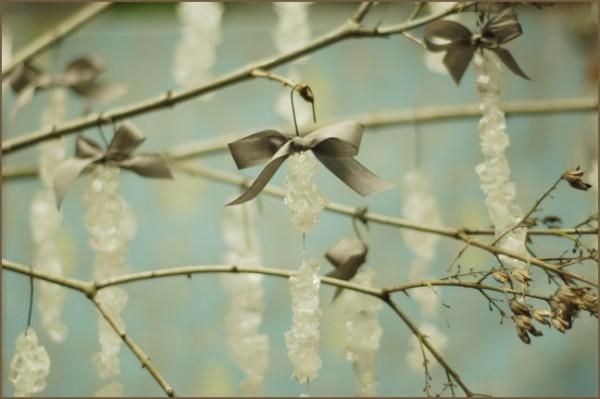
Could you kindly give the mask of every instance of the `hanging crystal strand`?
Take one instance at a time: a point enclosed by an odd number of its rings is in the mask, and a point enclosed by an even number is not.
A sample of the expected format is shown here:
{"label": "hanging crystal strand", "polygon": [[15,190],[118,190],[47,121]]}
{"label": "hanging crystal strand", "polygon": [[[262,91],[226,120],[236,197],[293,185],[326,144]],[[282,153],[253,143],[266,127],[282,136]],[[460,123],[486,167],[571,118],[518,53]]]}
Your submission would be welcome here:
{"label": "hanging crystal strand", "polygon": [[[240,395],[258,397],[263,396],[265,375],[268,366],[269,350],[269,343],[268,336],[259,332],[263,313],[263,295],[262,276],[258,274],[235,274],[222,276],[222,283],[229,295],[230,301],[229,310],[226,317],[228,332],[228,344],[231,352],[237,364],[244,372],[246,377],[240,386]],[[254,266],[262,264],[261,255],[255,221],[256,217],[256,208],[254,202],[248,202],[234,207],[225,207],[222,224],[223,236],[229,250],[225,258],[225,263],[243,266]]]}
{"label": "hanging crystal strand", "polygon": [[[58,248],[57,237],[61,222],[61,216],[56,206],[54,193],[52,189],[52,176],[57,166],[64,160],[66,153],[63,139],[59,139],[40,144],[39,169],[38,173],[41,181],[41,187],[34,196],[30,208],[30,226],[33,244],[33,267],[43,272],[59,275],[63,274],[63,264]],[[40,313],[43,330],[54,343],[62,343],[68,335],[68,329],[62,319],[62,313],[66,292],[63,287],[40,280],[37,284],[39,291],[37,298],[37,306]],[[42,125],[47,126],[58,123],[66,118],[67,95],[64,89],[59,88],[51,90],[48,94],[48,104],[42,115]]]}
{"label": "hanging crystal strand", "polygon": [[[277,17],[277,24],[273,32],[273,39],[277,50],[281,53],[292,51],[305,46],[309,42],[311,34],[311,29],[308,16],[308,7],[313,3],[309,2],[274,2],[273,7]],[[282,89],[281,93],[276,100],[275,109],[278,115],[289,123],[293,123],[291,107],[288,89]],[[299,129],[302,130],[312,121],[312,107],[308,102],[302,101],[296,101],[296,116]],[[295,82],[300,82],[302,79],[299,71],[296,65],[303,64],[307,62],[310,57],[306,56],[296,60],[290,67],[286,77]]]}
{"label": "hanging crystal strand", "polygon": [[[416,167],[408,171],[403,177],[404,189],[404,202],[402,210],[402,216],[409,221],[416,224],[441,225],[441,218],[436,199],[432,191],[430,178]],[[429,234],[403,229],[402,236],[406,246],[413,255],[413,259],[407,276],[410,281],[422,280],[432,277],[427,273],[434,258],[439,237],[433,234]],[[416,290],[410,294],[418,303],[423,314],[428,315],[434,315],[438,309],[440,300],[437,294],[430,289],[425,288]]]}
{"label": "hanging crystal strand", "polygon": [[319,327],[321,312],[319,305],[319,290],[320,286],[319,271],[319,264],[317,260],[313,259],[308,261],[304,260],[297,273],[289,279],[293,316],[291,329],[284,334],[289,357],[293,365],[293,376],[298,382],[307,384],[318,376],[317,372],[321,367],[321,362],[318,351],[319,333]]}
{"label": "hanging crystal strand", "polygon": [[[136,222],[135,217],[129,206],[119,194],[119,168],[100,164],[93,166],[86,182],[84,198],[85,210],[85,223],[90,235],[90,243],[95,252],[94,279],[105,279],[125,273],[126,268],[127,243],[135,236],[136,228]],[[92,356],[92,361],[100,378],[105,379],[116,378],[120,373],[119,355],[121,340],[104,318],[99,317],[99,339],[101,350]],[[117,321],[121,325],[125,324],[120,316],[128,301],[128,294],[118,286],[100,290],[97,296],[98,300]],[[122,396],[122,386],[116,381],[112,381],[95,394],[99,396],[110,393],[118,396]]]}
{"label": "hanging crystal strand", "polygon": [[[509,137],[506,132],[506,122],[504,113],[500,108],[502,77],[501,63],[491,51],[478,52],[475,56],[474,61],[477,77],[477,87],[482,99],[481,105],[482,115],[478,125],[481,149],[485,160],[477,165],[475,169],[480,178],[481,187],[486,196],[485,203],[497,235],[502,234],[520,221],[524,214],[516,202],[516,187],[514,182],[510,181],[510,169],[505,155],[505,151],[509,144]],[[525,246],[526,228],[519,228],[508,233],[499,243],[500,247],[524,256],[529,256]],[[500,255],[501,260],[512,267],[525,268],[524,262]]]}
{"label": "hanging crystal strand", "polygon": [[[346,353],[348,360],[352,361],[358,396],[375,396],[377,383],[376,372],[376,354],[378,350],[382,334],[382,328],[378,319],[378,314],[382,307],[381,301],[377,298],[354,291],[347,290],[342,297],[345,320]],[[373,269],[363,266],[351,282],[362,285],[374,287],[376,282],[376,274]]]}
{"label": "hanging crystal strand", "polygon": [[[406,173],[403,180],[405,196],[402,212],[403,217],[412,223],[432,225],[441,225],[441,218],[436,199],[432,191],[430,178],[416,167]],[[407,247],[413,254],[413,259],[408,274],[409,281],[425,280],[432,277],[427,273],[435,256],[437,244],[439,240],[439,236],[407,230],[402,230],[402,236]],[[439,294],[428,288],[423,288],[414,291],[410,294],[416,301],[424,317],[420,327],[421,331],[428,336],[431,343],[439,350],[447,345],[447,336],[432,323],[425,320],[434,318],[439,310],[440,299]],[[423,372],[423,352],[418,340],[412,335],[410,341],[410,348],[406,358],[409,366],[419,373]],[[436,364],[436,360],[430,356],[427,359],[430,366]]]}
{"label": "hanging crystal strand", "polygon": [[[181,38],[175,50],[173,73],[176,84],[185,87],[201,85],[212,80],[212,75],[210,71],[216,60],[216,50],[221,41],[221,24],[224,7],[221,2],[180,2],[177,7],[177,13],[181,26]],[[214,92],[200,97],[208,101],[213,98]]]}
{"label": "hanging crystal strand", "polygon": [[37,335],[31,327],[28,327],[25,332],[21,333],[17,338],[16,343],[16,352],[10,364],[9,377],[9,381],[14,385],[14,396],[19,397],[30,397],[34,394],[43,391],[47,385],[47,379],[50,369],[50,360],[47,352],[45,348],[39,344]]}

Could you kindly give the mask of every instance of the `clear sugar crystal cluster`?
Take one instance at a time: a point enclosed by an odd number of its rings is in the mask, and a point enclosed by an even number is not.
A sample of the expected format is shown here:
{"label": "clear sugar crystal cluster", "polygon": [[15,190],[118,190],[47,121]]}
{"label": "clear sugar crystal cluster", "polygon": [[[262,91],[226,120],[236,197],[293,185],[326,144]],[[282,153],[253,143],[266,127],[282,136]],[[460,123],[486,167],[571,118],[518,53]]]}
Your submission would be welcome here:
{"label": "clear sugar crystal cluster", "polygon": [[[346,290],[342,297],[344,310],[345,324],[346,352],[348,360],[352,361],[358,396],[372,396],[376,394],[376,354],[379,348],[382,332],[382,328],[378,319],[378,314],[382,307],[381,302],[376,298],[353,291]],[[364,266],[351,281],[355,283],[366,286],[375,286],[376,275],[374,270]]]}
{"label": "clear sugar crystal cluster", "polygon": [[[222,276],[222,283],[230,298],[229,310],[226,318],[228,333],[228,344],[233,357],[246,376],[240,387],[240,394],[244,396],[262,396],[264,389],[264,380],[269,358],[269,341],[267,335],[260,333],[260,328],[264,310],[262,276],[257,274],[233,274]],[[224,239],[229,249],[224,260],[229,264],[255,266],[262,264],[260,250],[255,223],[256,213],[255,202],[248,202],[237,206],[224,208],[224,212],[222,226]]]}
{"label": "clear sugar crystal cluster", "polygon": [[312,179],[316,172],[318,167],[317,162],[312,154],[308,151],[296,153],[291,155],[288,160],[289,168],[289,172],[284,182],[286,190],[286,194],[284,202],[292,212],[292,222],[295,227],[303,233],[309,232],[317,223],[320,215],[326,204],[325,199],[318,190]]}
{"label": "clear sugar crystal cluster", "polygon": [[30,326],[26,331],[22,333],[17,337],[16,344],[16,352],[10,364],[9,379],[14,387],[14,396],[19,397],[29,397],[44,390],[47,384],[47,379],[50,369],[50,360],[47,352],[45,348],[39,344],[37,336],[33,329]]}
{"label": "clear sugar crystal cluster", "polygon": [[[482,57],[478,52],[474,60],[477,76],[477,87],[482,100],[481,104],[482,116],[478,126],[481,149],[485,160],[476,167],[476,172],[479,176],[481,187],[486,196],[485,203],[491,220],[494,225],[497,234],[501,234],[512,226],[519,222],[523,214],[516,202],[516,184],[510,180],[510,169],[504,152],[509,145],[509,137],[506,132],[506,122],[504,113],[500,108],[502,73],[500,62],[492,52],[484,51]],[[527,256],[525,245],[526,229],[516,229],[504,237],[500,244],[505,249]],[[501,256],[507,263],[513,266],[524,267],[523,263],[517,260]]]}
{"label": "clear sugar crystal cluster", "polygon": [[317,377],[321,364],[318,348],[319,338],[319,325],[321,314],[319,306],[319,291],[320,285],[319,274],[319,264],[317,260],[313,259],[304,262],[294,276],[289,279],[293,316],[291,329],[285,333],[285,340],[288,350],[288,354],[293,366],[293,376],[299,383],[305,383]]}
{"label": "clear sugar crystal cluster", "polygon": [[[57,239],[61,223],[61,216],[57,208],[52,187],[52,179],[57,166],[65,159],[66,153],[63,139],[59,139],[40,144],[39,165],[38,173],[41,183],[41,187],[34,196],[30,207],[30,225],[33,247],[33,267],[41,271],[58,275],[63,275],[63,262],[58,247]],[[68,329],[62,318],[63,305],[66,298],[66,292],[64,288],[41,280],[38,284],[37,303],[41,318],[41,323],[44,331],[53,342],[59,343],[64,341],[68,334]],[[67,95],[63,88],[52,89],[48,94],[48,104],[42,115],[42,122],[45,126],[55,124],[65,119]]]}
{"label": "clear sugar crystal cluster", "polygon": [[[432,192],[431,179],[419,169],[411,169],[404,175],[404,203],[402,209],[402,216],[412,223],[430,225],[441,225],[441,218],[436,199]],[[407,276],[410,281],[427,279],[431,277],[428,273],[431,264],[434,259],[439,236],[403,229],[402,236],[407,248],[414,254]],[[418,289],[411,293],[423,313],[432,315],[437,312],[440,300],[437,294],[428,288]]]}
{"label": "clear sugar crystal cluster", "polygon": [[[94,165],[87,180],[84,197],[85,209],[85,223],[90,235],[90,243],[96,254],[94,266],[94,279],[101,279],[122,275],[126,270],[127,243],[136,235],[136,222],[134,214],[123,198],[119,194],[119,169],[111,166],[103,165]],[[104,379],[112,378],[120,375],[119,356],[121,340],[105,320],[99,316],[99,338],[101,350],[92,356],[92,361],[95,366],[99,376]],[[125,324],[120,316],[128,301],[128,295],[122,288],[112,287],[98,292],[98,299],[117,320],[120,325]]]}

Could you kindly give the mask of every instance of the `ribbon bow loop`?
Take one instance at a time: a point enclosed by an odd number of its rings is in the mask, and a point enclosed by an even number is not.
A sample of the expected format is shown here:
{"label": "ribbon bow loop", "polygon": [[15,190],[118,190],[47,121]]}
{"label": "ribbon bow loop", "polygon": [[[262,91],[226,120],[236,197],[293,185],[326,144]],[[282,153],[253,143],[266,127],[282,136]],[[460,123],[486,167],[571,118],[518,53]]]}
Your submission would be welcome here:
{"label": "ribbon bow loop", "polygon": [[231,154],[238,168],[242,169],[267,162],[267,164],[246,191],[226,205],[237,205],[255,198],[266,185],[289,156],[295,153],[310,150],[322,164],[356,192],[364,196],[391,188],[390,184],[378,178],[353,158],[358,152],[364,127],[356,122],[350,121],[335,124],[318,129],[303,137],[289,137],[277,131],[271,130],[262,131],[232,142],[228,146]]}
{"label": "ribbon bow loop", "polygon": [[522,28],[512,8],[507,8],[487,22],[482,28],[480,32],[474,33],[458,22],[446,20],[436,21],[428,25],[425,31],[424,42],[426,47],[429,51],[438,52],[446,51],[443,62],[456,84],[459,84],[462,77],[472,59],[475,52],[478,48],[485,49],[494,52],[505,65],[515,74],[527,80],[531,80],[520,67],[510,52],[501,46],[518,37],[522,34]]}
{"label": "ribbon bow loop", "polygon": [[132,124],[125,122],[115,133],[106,151],[96,142],[80,135],[76,141],[75,157],[67,159],[59,165],[54,175],[53,183],[57,207],[60,208],[68,189],[86,167],[94,163],[106,163],[121,168],[130,170],[139,175],[146,177],[172,179],[173,176],[166,162],[160,154],[133,154],[145,139],[144,135]]}

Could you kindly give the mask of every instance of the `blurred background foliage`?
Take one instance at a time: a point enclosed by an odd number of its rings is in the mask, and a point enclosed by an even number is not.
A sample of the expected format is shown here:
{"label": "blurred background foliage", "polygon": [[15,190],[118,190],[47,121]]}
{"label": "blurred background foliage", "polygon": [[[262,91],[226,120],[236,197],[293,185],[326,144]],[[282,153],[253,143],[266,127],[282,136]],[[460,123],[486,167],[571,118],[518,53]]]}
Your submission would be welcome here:
{"label": "blurred background foliage", "polygon": [[[584,314],[565,336],[544,328],[545,335],[528,346],[520,342],[510,321],[500,325],[498,313],[490,311],[482,296],[471,290],[448,288],[438,290],[449,308],[440,307],[437,323],[449,338],[443,353],[473,391],[503,396],[594,396],[598,391],[597,321]],[[180,395],[235,395],[242,375],[227,352],[224,319],[227,301],[216,274],[136,283],[125,287],[131,298],[123,316],[129,333],[141,344]],[[399,35],[388,39],[347,40],[312,54],[308,63],[296,66],[305,82],[312,86],[317,100],[317,112],[320,122],[369,112],[478,101],[471,67],[458,88],[447,75],[434,74],[424,66],[423,49]],[[431,176],[445,225],[480,227],[490,226],[474,166],[481,161],[475,118],[457,120],[372,130],[366,135],[358,159],[382,177],[396,185],[396,189],[367,199],[360,198],[321,168],[316,180],[327,199],[398,216],[403,203],[402,175],[416,164],[415,131],[420,135],[420,167]],[[183,265],[222,263],[225,249],[220,227],[223,205],[239,188],[179,175],[174,182],[153,181],[122,173],[122,193],[138,215],[138,234],[129,247],[129,269],[135,271]],[[97,111],[127,104],[177,88],[172,74],[174,49],[180,37],[175,3],[124,3],[113,6],[37,61],[55,71],[75,56],[94,53],[108,63],[107,79],[128,83],[127,95]],[[596,15],[587,4],[567,4],[545,8],[519,7],[518,12],[525,34],[508,46],[533,82],[505,73],[505,99],[549,99],[597,95]],[[567,168],[582,165],[586,170],[597,157],[597,113],[507,117],[511,145],[507,152],[521,207],[525,209]],[[195,99],[172,108],[140,116],[133,120],[147,136],[145,150],[160,150],[190,141],[286,123],[275,112],[275,102],[283,89],[272,81],[256,80],[219,90],[210,101]],[[101,385],[89,359],[97,349],[97,312],[80,294],[69,292],[64,314],[71,333],[64,344],[54,345],[39,333],[53,363],[45,396],[89,396]],[[226,3],[223,19],[223,36],[212,73],[216,76],[276,52],[271,34],[277,19],[269,3]],[[298,395],[305,389],[292,380],[283,335],[291,321],[288,287],[284,280],[266,277],[264,330],[271,339],[271,358],[266,383],[266,395]],[[422,395],[423,376],[406,365],[410,334],[400,320],[386,308],[380,313],[384,331],[378,361],[380,395]],[[323,316],[321,350],[324,365],[310,389],[313,395],[354,395],[351,365],[345,360],[340,309],[328,304],[333,288],[322,287]],[[39,183],[34,179],[3,183],[2,199],[3,258],[28,264],[32,261],[28,205]],[[288,211],[280,200],[262,196],[259,229],[265,266],[296,269],[301,257],[301,237],[291,226]],[[64,204],[61,244],[68,275],[90,280],[93,256],[83,223],[81,178],[71,189]],[[10,30],[16,50],[78,8],[76,3],[4,3],[2,25]],[[2,273],[3,324],[2,378],[3,396],[13,392],[6,376],[16,337],[25,327],[29,280],[13,273]],[[376,269],[383,286],[406,282],[405,270],[411,259],[396,228],[372,225],[369,232],[369,265]],[[598,208],[594,193],[571,190],[564,183],[544,206],[544,213],[561,215],[566,226],[578,223]],[[350,219],[326,212],[308,239],[308,254],[322,259],[321,270],[326,273],[330,267],[321,255],[341,237],[353,234]],[[158,386],[125,347],[121,351],[122,380],[127,396],[163,395]],[[40,95],[10,124],[6,116],[15,98],[8,90],[3,92],[3,139],[37,129],[47,95]],[[352,14],[356,4],[314,4],[309,11],[313,38],[335,27]],[[413,3],[379,3],[365,21],[366,25],[400,22],[409,15]],[[462,243],[442,239],[431,272],[441,278]],[[485,253],[472,248],[461,259],[463,269],[488,267],[496,261]],[[536,238],[537,254],[559,255],[568,245],[555,238]],[[202,164],[238,174],[227,152],[201,158]],[[3,159],[4,166],[30,164],[37,160],[37,150],[29,149]],[[416,320],[422,319],[412,299],[398,293],[399,304]],[[536,270],[533,289],[548,295],[553,290]],[[80,116],[84,105],[70,96],[69,118]],[[445,379],[437,365],[433,373],[438,391]],[[581,275],[596,276],[590,263],[580,268]],[[66,140],[70,154],[74,143],[72,134]],[[285,172],[278,173],[273,182],[280,185]],[[275,69],[284,76],[289,67]]]}

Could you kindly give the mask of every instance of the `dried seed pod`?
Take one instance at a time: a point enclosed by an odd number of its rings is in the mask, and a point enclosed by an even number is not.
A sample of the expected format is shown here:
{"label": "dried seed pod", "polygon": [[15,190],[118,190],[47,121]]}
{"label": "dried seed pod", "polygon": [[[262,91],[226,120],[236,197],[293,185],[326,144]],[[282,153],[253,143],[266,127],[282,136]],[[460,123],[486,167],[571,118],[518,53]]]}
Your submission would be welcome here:
{"label": "dried seed pod", "polygon": [[525,270],[517,267],[515,267],[511,269],[511,274],[514,279],[525,285],[528,285],[531,280],[532,282],[532,279],[528,271]]}
{"label": "dried seed pod", "polygon": [[566,330],[570,328],[567,323],[563,320],[559,318],[552,318],[551,321],[552,325],[556,328],[555,329],[562,333],[565,333]]}
{"label": "dried seed pod", "polygon": [[521,315],[530,316],[530,310],[529,306],[525,304],[514,299],[513,299],[509,302],[509,306],[512,312],[516,315]]}
{"label": "dried seed pod", "polygon": [[582,171],[578,165],[577,168],[568,170],[562,174],[562,179],[566,181],[571,187],[580,190],[586,191],[593,186],[592,185],[583,181],[582,178],[584,174],[583,169]]}
{"label": "dried seed pod", "polygon": [[531,316],[537,321],[542,324],[549,326],[551,325],[550,321],[548,320],[552,315],[551,311],[547,310],[535,309],[532,313],[531,311]]}
{"label": "dried seed pod", "polygon": [[497,281],[502,284],[505,284],[510,283],[511,280],[509,275],[506,271],[502,270],[496,270],[492,273],[492,277]]}

